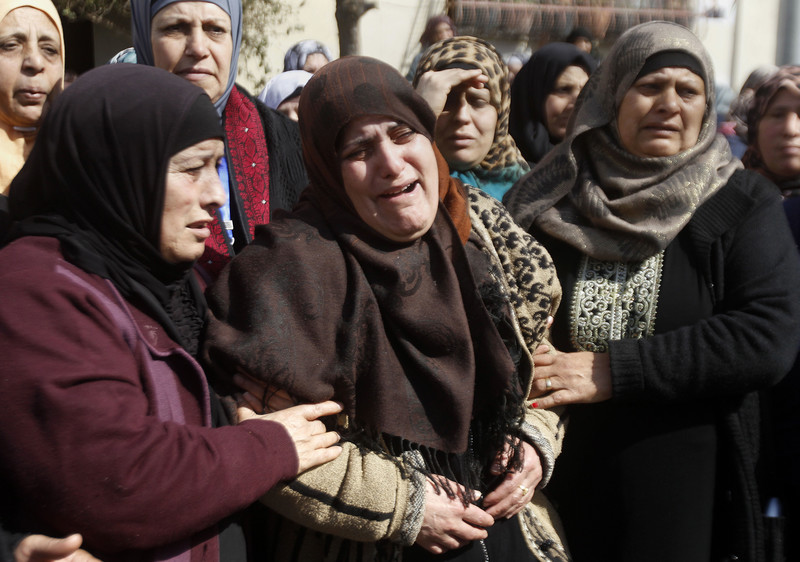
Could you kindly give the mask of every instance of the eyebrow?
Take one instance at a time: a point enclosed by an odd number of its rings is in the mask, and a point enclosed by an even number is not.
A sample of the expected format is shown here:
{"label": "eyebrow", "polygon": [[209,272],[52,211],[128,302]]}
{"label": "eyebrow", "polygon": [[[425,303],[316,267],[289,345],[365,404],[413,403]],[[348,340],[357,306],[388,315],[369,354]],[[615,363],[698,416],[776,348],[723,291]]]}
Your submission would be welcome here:
{"label": "eyebrow", "polygon": [[[12,31],[5,35],[1,35],[0,38],[4,39],[8,39],[12,38],[20,40],[27,40],[29,36],[28,32],[18,29]],[[43,32],[37,36],[37,41],[56,41],[57,37],[52,35],[47,32]]]}
{"label": "eyebrow", "polygon": [[[374,133],[368,133],[359,136],[343,144],[338,148],[337,153],[343,152],[351,147],[369,144],[374,141],[377,135]],[[388,125],[387,131],[390,132],[400,126],[406,126],[402,123],[393,121]]]}

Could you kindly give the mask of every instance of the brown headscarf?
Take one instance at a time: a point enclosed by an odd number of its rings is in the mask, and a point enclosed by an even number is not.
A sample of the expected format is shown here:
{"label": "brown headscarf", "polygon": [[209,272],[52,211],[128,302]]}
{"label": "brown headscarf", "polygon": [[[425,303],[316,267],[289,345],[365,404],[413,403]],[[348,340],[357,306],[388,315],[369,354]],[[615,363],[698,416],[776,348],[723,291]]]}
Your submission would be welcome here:
{"label": "brown headscarf", "polygon": [[494,47],[484,40],[469,36],[460,36],[441,41],[431,46],[423,55],[419,62],[414,80],[415,86],[421,75],[430,70],[436,71],[456,67],[464,67],[480,69],[489,79],[485,87],[490,91],[490,103],[497,111],[498,117],[492,146],[478,167],[488,171],[520,165],[524,170],[528,170],[528,165],[509,133],[510,97],[510,85],[508,81],[508,69],[501,57]]}
{"label": "brown headscarf", "polygon": [[[716,134],[712,63],[700,40],[689,30],[677,24],[666,22],[649,22],[630,29],[619,38],[603,62],[591,76],[577,102],[566,138],[508,192],[503,200],[517,223],[528,231],[534,223],[542,230],[596,259],[627,262],[643,260],[663,250],[689,221],[698,207],[718,190],[742,164],[731,153],[726,138]],[[632,155],[622,147],[616,125],[619,104],[651,56],[673,50],[691,56],[702,70],[706,96],[706,110],[696,145],[674,156],[645,158]]]}
{"label": "brown headscarf", "polygon": [[766,167],[759,151],[758,142],[758,130],[761,120],[766,114],[771,103],[780,90],[787,89],[800,97],[800,66],[787,65],[780,67],[777,72],[757,89],[747,117],[748,129],[748,148],[742,158],[743,163],[746,168],[755,170],[776,183],[781,183],[788,178],[775,177]]}
{"label": "brown headscarf", "polygon": [[208,333],[208,356],[223,372],[238,368],[287,391],[301,401],[340,400],[355,426],[370,435],[402,442],[401,447],[433,452],[426,459],[438,458],[436,451],[468,457],[468,434],[473,435],[477,459],[485,465],[513,429],[503,421],[521,404],[508,397],[516,388],[513,361],[480,298],[463,243],[470,230],[462,184],[450,178],[440,158],[440,192],[448,210],[443,203],[429,232],[411,243],[395,243],[381,236],[359,218],[345,192],[335,143],[344,128],[359,115],[382,115],[404,123],[431,140],[435,119],[430,109],[398,72],[385,63],[365,57],[344,57],[323,67],[308,83],[300,96],[300,124],[304,153],[311,182],[291,216],[259,227],[255,241],[227,268],[208,295],[213,317]]}

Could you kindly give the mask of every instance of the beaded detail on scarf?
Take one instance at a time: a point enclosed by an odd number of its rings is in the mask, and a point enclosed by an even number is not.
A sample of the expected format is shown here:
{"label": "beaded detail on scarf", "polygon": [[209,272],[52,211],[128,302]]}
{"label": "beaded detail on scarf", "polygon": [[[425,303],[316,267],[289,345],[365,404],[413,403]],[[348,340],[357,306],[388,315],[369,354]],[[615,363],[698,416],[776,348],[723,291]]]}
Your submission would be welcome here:
{"label": "beaded detail on scarf", "polygon": [[663,265],[663,251],[641,262],[615,262],[599,260],[584,255],[581,261],[569,314],[571,341],[576,350],[607,353],[609,341],[631,338],[636,339],[651,336],[654,330],[658,297]]}

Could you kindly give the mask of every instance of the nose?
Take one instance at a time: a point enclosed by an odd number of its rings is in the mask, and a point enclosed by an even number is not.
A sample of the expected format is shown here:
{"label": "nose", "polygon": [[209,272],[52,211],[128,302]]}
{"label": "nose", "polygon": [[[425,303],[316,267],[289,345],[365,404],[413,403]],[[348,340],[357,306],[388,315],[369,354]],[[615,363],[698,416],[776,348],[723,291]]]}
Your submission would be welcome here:
{"label": "nose", "polygon": [[679,109],[679,103],[678,105],[679,95],[677,91],[674,87],[667,87],[662,90],[658,100],[658,110],[669,113],[676,113]]}
{"label": "nose", "polygon": [[217,173],[210,174],[207,183],[202,193],[201,205],[213,215],[217,209],[223,206],[227,200],[227,194]]}
{"label": "nose", "polygon": [[471,121],[471,116],[469,110],[469,105],[466,99],[462,95],[456,108],[454,108],[453,115],[454,120],[460,123],[467,123]]}
{"label": "nose", "polygon": [[787,135],[792,137],[800,135],[800,114],[796,112],[790,112],[787,117],[785,126],[784,131]]}
{"label": "nose", "polygon": [[29,75],[34,75],[44,71],[44,58],[38,47],[39,46],[29,46],[25,48],[22,66],[23,72]]}
{"label": "nose", "polygon": [[379,159],[379,171],[380,177],[387,178],[397,177],[403,170],[404,166],[402,147],[390,141],[384,141],[379,144],[377,148],[376,153]]}
{"label": "nose", "polygon": [[568,102],[566,107],[569,111],[570,110],[574,107],[575,103],[580,92],[580,90],[576,88],[571,91],[568,98]]}
{"label": "nose", "polygon": [[188,56],[198,59],[202,59],[209,55],[208,42],[208,38],[202,28],[198,27],[193,29],[186,39],[186,46],[185,51]]}

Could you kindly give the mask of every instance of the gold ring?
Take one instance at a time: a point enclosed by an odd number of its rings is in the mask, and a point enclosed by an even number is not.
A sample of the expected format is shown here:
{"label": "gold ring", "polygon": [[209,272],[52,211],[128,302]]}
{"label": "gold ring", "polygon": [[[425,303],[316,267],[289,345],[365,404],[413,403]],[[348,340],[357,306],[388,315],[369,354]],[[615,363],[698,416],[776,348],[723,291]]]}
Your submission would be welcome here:
{"label": "gold ring", "polygon": [[529,493],[530,489],[527,487],[523,485],[519,485],[519,489],[521,490],[523,496],[525,496]]}
{"label": "gold ring", "polygon": [[550,378],[546,378],[545,380],[545,384],[546,390],[550,390],[552,387],[552,383]]}

